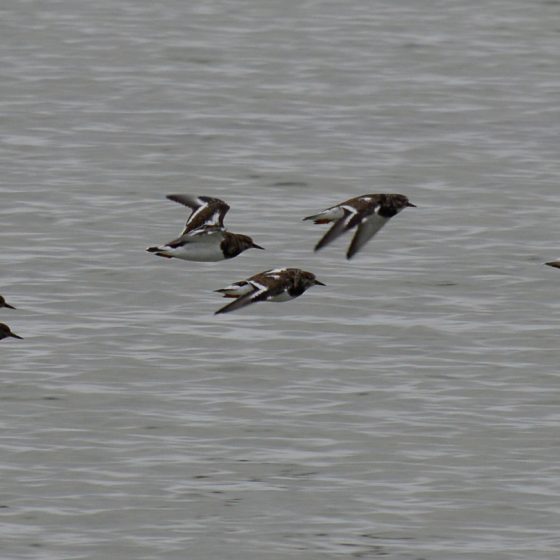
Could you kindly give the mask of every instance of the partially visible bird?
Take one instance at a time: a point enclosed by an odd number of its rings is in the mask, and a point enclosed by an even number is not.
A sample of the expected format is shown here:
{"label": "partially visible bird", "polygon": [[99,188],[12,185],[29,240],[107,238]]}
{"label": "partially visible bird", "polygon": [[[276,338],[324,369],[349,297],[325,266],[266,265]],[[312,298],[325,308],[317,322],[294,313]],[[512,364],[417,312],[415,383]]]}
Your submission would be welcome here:
{"label": "partially visible bird", "polygon": [[22,337],[12,332],[9,326],[3,323],[0,323],[0,340],[9,337],[13,337],[18,339],[22,339]]}
{"label": "partially visible bird", "polygon": [[245,280],[234,283],[224,289],[215,290],[227,298],[237,298],[233,302],[219,309],[215,314],[225,313],[237,310],[256,302],[265,301],[281,302],[293,299],[303,294],[306,290],[315,285],[326,285],[317,279],[313,273],[294,268],[280,268],[269,270],[256,274]]}
{"label": "partially visible bird", "polygon": [[348,259],[352,258],[391,218],[407,207],[416,207],[406,196],[399,194],[367,194],[353,198],[324,210],[317,214],[306,217],[304,220],[312,220],[317,224],[322,224],[334,222],[334,224],[318,243],[315,247],[316,251],[329,244],[345,232],[357,227],[357,231],[353,238],[346,255]]}
{"label": "partially visible bird", "polygon": [[6,301],[4,297],[0,295],[0,307],[4,307],[12,309],[16,309],[15,307],[6,302]]}
{"label": "partially visible bird", "polygon": [[159,256],[193,261],[210,262],[233,258],[249,248],[263,249],[248,236],[229,232],[224,228],[223,220],[230,207],[225,202],[217,198],[179,194],[167,195],[167,198],[191,208],[192,211],[180,236],[164,245],[150,247],[145,250]]}

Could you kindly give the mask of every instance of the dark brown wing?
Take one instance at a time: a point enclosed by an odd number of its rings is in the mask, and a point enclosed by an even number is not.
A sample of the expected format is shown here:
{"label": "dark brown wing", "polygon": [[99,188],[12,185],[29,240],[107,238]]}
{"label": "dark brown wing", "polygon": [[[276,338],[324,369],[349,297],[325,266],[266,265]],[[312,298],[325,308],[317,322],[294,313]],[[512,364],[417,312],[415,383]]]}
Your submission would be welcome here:
{"label": "dark brown wing", "polygon": [[216,226],[224,229],[223,220],[230,207],[229,205],[220,199],[206,196],[196,196],[185,194],[172,194],[167,196],[168,199],[179,203],[192,209],[192,212],[187,221],[184,229],[181,235],[184,235],[198,228],[209,226]]}
{"label": "dark brown wing", "polygon": [[347,252],[347,258],[350,259],[386,224],[389,218],[385,218],[375,213],[363,219],[363,220],[359,225]]}
{"label": "dark brown wing", "polygon": [[215,314],[225,313],[237,310],[256,302],[265,301],[280,294],[285,291],[285,286],[281,278],[276,276],[273,270],[253,276],[247,280],[255,289],[251,292],[239,297],[234,301],[219,309]]}
{"label": "dark brown wing", "polygon": [[347,224],[350,220],[352,216],[351,210],[344,209],[344,216],[335,222],[334,224],[320,240],[316,245],[314,249],[316,251],[324,247],[333,241],[341,235],[347,228]]}

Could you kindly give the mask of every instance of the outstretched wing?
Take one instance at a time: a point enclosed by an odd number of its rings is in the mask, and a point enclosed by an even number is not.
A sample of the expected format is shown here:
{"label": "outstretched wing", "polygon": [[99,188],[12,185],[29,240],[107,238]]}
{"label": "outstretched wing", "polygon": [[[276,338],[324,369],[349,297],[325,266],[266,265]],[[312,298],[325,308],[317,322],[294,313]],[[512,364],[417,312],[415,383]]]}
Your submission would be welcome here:
{"label": "outstretched wing", "polygon": [[223,220],[230,207],[225,202],[220,199],[206,196],[196,196],[185,194],[172,194],[167,196],[168,199],[184,205],[192,209],[192,212],[187,221],[181,236],[199,228],[209,226],[216,226],[223,229],[224,227]]}
{"label": "outstretched wing", "polygon": [[[374,213],[363,219],[359,225],[347,252],[347,259],[351,259],[387,222],[390,219],[383,217],[376,213]],[[349,228],[354,227],[349,224]]]}
{"label": "outstretched wing", "polygon": [[356,213],[356,210],[350,206],[343,206],[344,215],[334,223],[334,224],[321,239],[316,245],[314,250],[317,251],[332,242],[349,228],[349,224]]}

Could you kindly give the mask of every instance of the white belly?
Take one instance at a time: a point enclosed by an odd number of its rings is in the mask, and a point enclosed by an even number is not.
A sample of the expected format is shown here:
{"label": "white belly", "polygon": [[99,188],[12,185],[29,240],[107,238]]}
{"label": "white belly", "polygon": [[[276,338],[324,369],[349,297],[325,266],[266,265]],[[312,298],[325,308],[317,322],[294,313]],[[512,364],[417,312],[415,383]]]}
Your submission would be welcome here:
{"label": "white belly", "polygon": [[294,296],[290,296],[287,291],[283,292],[283,293],[273,297],[266,301],[275,302],[283,302],[288,301],[295,298],[292,297]]}
{"label": "white belly", "polygon": [[176,258],[192,261],[209,262],[222,261],[224,257],[219,244],[198,243],[189,243],[173,249],[166,246],[166,252]]}

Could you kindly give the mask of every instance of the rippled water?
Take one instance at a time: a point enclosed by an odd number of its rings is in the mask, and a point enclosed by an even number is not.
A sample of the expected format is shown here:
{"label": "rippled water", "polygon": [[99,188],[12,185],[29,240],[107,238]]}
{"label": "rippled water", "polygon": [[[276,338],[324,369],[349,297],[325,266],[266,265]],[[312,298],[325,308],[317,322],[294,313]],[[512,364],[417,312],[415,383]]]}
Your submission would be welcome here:
{"label": "rippled water", "polygon": [[[131,0],[90,2],[5,0],[0,8],[1,79],[0,84],[1,292],[18,310],[1,309],[0,318],[26,339],[0,341],[2,380],[0,480],[0,539],[3,558],[80,559],[90,558],[266,560],[382,557],[396,560],[557,559],[560,548],[559,383],[560,273],[541,264],[558,256],[559,154],[558,121],[560,2],[501,0],[475,5],[466,1],[283,1],[231,0],[195,2]],[[220,196],[233,206],[226,223],[266,247],[221,264],[168,261],[143,252],[145,246],[170,240],[184,224],[185,210],[163,198],[173,191]],[[300,218],[351,196],[368,192],[403,192],[419,207],[402,212],[350,263],[344,259],[347,237],[315,255],[311,249],[324,230]],[[287,304],[261,304],[227,316],[212,315],[224,302],[212,291],[268,267],[297,266],[314,272],[326,284]]]}

